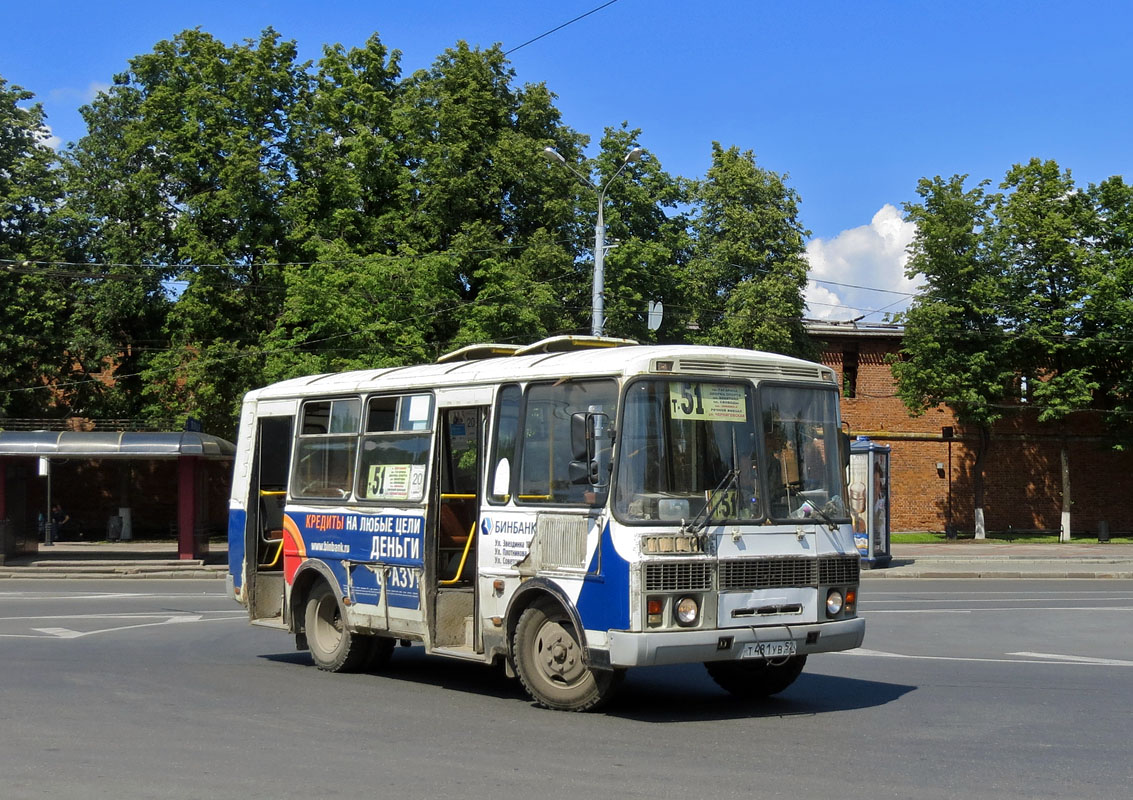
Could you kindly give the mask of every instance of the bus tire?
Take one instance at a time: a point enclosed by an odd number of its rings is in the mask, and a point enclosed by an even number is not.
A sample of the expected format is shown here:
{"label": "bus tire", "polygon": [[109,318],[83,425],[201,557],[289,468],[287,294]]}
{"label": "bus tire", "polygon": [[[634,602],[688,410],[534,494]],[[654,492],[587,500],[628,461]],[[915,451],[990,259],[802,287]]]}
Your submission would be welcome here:
{"label": "bus tire", "polygon": [[806,655],[788,657],[781,662],[761,660],[724,661],[706,662],[705,666],[712,679],[722,688],[739,698],[749,700],[764,698],[784,691],[799,677],[806,663]]}
{"label": "bus tire", "polygon": [[554,601],[542,600],[522,611],[513,638],[513,659],[517,674],[526,691],[538,705],[550,709],[570,711],[595,710],[608,701],[621,681],[625,671],[593,670],[586,665],[582,646],[577,632],[568,615]]}
{"label": "bus tire", "polygon": [[356,671],[365,664],[370,655],[373,645],[369,637],[353,634],[346,628],[336,594],[325,581],[319,580],[312,586],[306,601],[304,619],[306,640],[314,663],[321,670],[332,672],[347,672]]}

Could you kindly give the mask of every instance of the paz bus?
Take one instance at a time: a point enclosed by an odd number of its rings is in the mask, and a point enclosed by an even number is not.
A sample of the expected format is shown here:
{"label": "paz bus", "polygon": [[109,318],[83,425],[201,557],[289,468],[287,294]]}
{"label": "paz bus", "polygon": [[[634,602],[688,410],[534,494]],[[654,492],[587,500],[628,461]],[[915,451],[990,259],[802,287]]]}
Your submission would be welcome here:
{"label": "paz bus", "polygon": [[317,375],[284,381],[247,393],[242,405],[229,520],[229,593],[248,610],[252,623],[290,633],[319,668],[333,672],[381,668],[399,644],[449,658],[504,665],[540,706],[564,710],[592,710],[607,700],[629,667],[699,662],[722,688],[742,698],[766,697],[790,686],[811,654],[852,649],[863,642],[865,621],[856,615],[860,565],[845,497],[846,438],[841,432],[835,374],[822,365],[770,353],[701,346],[647,346],[612,338],[559,336],[527,346],[479,344],[447,354],[432,364]]}

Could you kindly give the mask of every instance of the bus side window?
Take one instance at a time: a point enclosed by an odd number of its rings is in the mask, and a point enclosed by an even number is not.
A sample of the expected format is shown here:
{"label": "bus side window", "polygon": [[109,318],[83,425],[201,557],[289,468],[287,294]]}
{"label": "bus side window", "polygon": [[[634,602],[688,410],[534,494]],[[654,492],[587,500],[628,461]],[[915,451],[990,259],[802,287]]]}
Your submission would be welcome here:
{"label": "bus side window", "polygon": [[366,424],[362,438],[355,498],[365,501],[420,503],[425,497],[427,468],[432,440],[433,399],[431,394],[373,396],[367,401]]}
{"label": "bus side window", "polygon": [[496,408],[496,424],[491,456],[493,481],[488,494],[490,502],[507,503],[511,495],[512,465],[516,463],[516,448],[518,440],[519,419],[521,396],[520,388],[515,385],[509,385],[502,388],[498,396]]}
{"label": "bus side window", "polygon": [[[613,380],[594,379],[531,385],[527,392],[521,441],[522,445],[518,499],[521,503],[540,503],[576,505],[601,503],[605,499],[589,485],[576,483],[571,477],[570,464],[573,459],[571,418],[574,413],[604,414],[612,421],[616,411],[617,388]],[[609,481],[609,474],[600,477],[604,483]]]}
{"label": "bus side window", "polygon": [[304,405],[301,432],[297,442],[292,492],[297,497],[341,499],[350,495],[353,480],[355,454],[357,450],[360,409],[360,401],[356,398],[311,401]]}

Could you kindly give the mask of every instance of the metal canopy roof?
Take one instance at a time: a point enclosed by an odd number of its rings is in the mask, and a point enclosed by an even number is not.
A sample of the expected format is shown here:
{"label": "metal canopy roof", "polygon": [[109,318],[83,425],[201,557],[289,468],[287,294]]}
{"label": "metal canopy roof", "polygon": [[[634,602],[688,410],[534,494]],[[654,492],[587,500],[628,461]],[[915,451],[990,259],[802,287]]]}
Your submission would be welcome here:
{"label": "metal canopy roof", "polygon": [[184,456],[198,456],[211,459],[234,458],[236,448],[231,442],[212,435],[195,432],[148,432],[0,431],[0,456],[18,456],[101,459],[108,458],[149,460],[160,459],[173,459]]}

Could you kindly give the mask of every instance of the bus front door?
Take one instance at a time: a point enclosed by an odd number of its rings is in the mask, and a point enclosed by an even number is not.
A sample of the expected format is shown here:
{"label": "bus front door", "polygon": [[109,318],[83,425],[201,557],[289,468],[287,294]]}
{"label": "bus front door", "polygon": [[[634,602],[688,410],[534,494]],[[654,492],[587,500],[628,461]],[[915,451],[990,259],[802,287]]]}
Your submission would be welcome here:
{"label": "bus front door", "polygon": [[481,479],[484,424],[488,407],[471,406],[442,409],[440,413],[441,426],[437,470],[438,501],[436,506],[432,573],[435,577],[433,612],[431,620],[432,642],[436,647],[473,653],[483,652],[479,632],[476,594],[477,530]]}
{"label": "bus front door", "polygon": [[294,416],[265,416],[258,420],[249,492],[245,541],[245,567],[250,616],[253,620],[266,621],[276,620],[283,625],[284,583],[282,560],[283,534],[283,515],[286,496]]}

